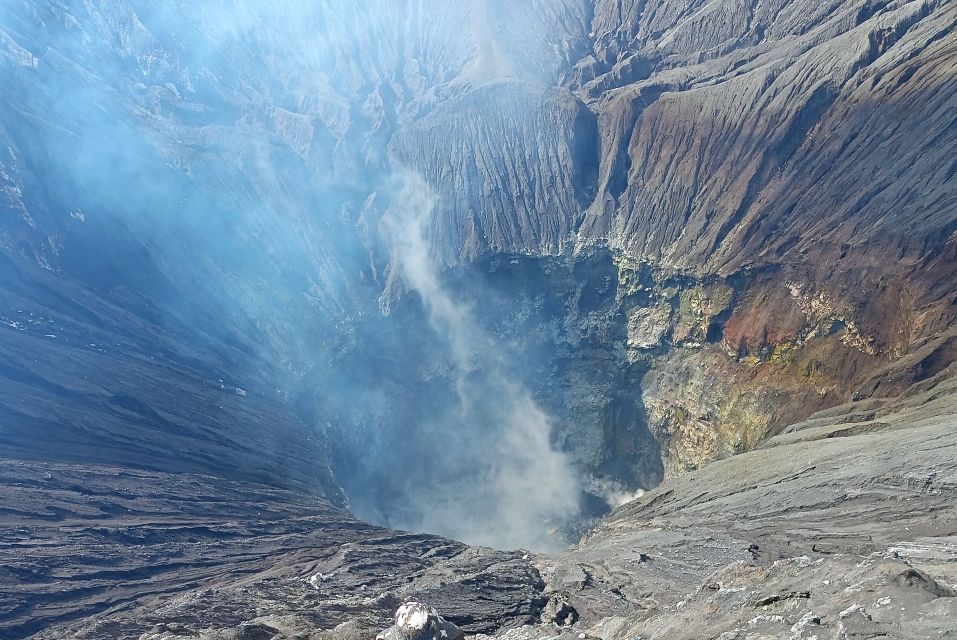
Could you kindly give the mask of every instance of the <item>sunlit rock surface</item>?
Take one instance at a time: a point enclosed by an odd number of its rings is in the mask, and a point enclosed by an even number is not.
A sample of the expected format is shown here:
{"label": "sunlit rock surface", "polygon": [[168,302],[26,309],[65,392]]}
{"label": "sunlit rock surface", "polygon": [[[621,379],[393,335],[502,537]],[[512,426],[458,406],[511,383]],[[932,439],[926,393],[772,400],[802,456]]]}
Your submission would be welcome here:
{"label": "sunlit rock surface", "polygon": [[464,636],[463,632],[453,624],[443,619],[433,607],[415,602],[406,602],[397,609],[394,625],[376,636],[377,640],[461,640]]}

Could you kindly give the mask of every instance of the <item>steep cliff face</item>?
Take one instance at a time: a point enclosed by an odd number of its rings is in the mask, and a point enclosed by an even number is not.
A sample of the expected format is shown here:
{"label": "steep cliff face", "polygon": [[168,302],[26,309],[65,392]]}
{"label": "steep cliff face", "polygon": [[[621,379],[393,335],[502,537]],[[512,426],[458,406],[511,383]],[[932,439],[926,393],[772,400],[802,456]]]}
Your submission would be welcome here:
{"label": "steep cliff face", "polygon": [[[579,613],[581,627],[591,636],[611,640],[630,638],[743,638],[946,637],[953,634],[957,593],[954,589],[954,511],[947,506],[954,496],[954,364],[909,387],[905,381],[936,351],[949,342],[950,336],[931,341],[915,354],[883,369],[867,386],[897,379],[899,396],[887,386],[885,397],[860,400],[821,412],[765,441],[759,448],[675,478],[618,510],[565,555],[539,563],[547,588]],[[506,637],[524,639],[555,637],[556,629],[527,629]]]}
{"label": "steep cliff face", "polygon": [[[759,446],[817,410],[891,396],[936,379],[957,356],[945,334],[957,315],[957,89],[954,3],[939,1],[756,2],[745,0],[370,2],[150,2],[131,0],[76,3],[21,0],[0,13],[0,339],[0,439],[8,456],[73,464],[115,464],[269,484],[346,504],[388,523],[416,522],[415,489],[479,464],[486,451],[462,446],[475,424],[450,420],[464,380],[490,398],[502,396],[500,376],[548,428],[544,445],[574,467],[578,485],[560,498],[579,509],[582,524],[640,490]],[[427,298],[408,277],[391,220],[406,171],[419,175],[430,193],[422,234],[431,283],[482,343],[462,347],[436,329]],[[491,351],[492,373],[455,354]]]}
{"label": "steep cliff face", "polygon": [[[485,109],[492,97],[482,90],[465,94],[396,137],[397,157],[420,170],[441,198],[432,232],[436,257],[453,264],[496,253],[589,255],[595,246],[611,249],[622,281],[643,270],[650,279],[636,303],[624,289],[606,300],[628,316],[626,329],[616,320],[617,339],[627,329],[626,349],[651,370],[643,384],[643,403],[670,469],[679,470],[748,448],[796,417],[846,400],[865,376],[947,327],[955,319],[952,290],[957,223],[954,216],[953,137],[953,8],[945,3],[680,3],[596,3],[587,53],[562,75],[562,82],[583,104],[562,112],[556,102],[527,103],[523,87],[500,87],[494,93],[506,101]],[[594,162],[590,137],[586,105],[597,121],[598,173],[588,173]],[[525,119],[510,117],[520,100]],[[550,167],[544,190],[541,167]]]}
{"label": "steep cliff face", "polygon": [[862,377],[953,322],[953,297],[941,294],[940,284],[953,278],[955,240],[952,166],[953,96],[953,47],[946,43],[957,15],[945,3],[793,3],[753,7],[732,3],[641,3],[606,13],[596,8],[597,41],[588,79],[578,75],[572,80],[599,113],[603,154],[599,193],[580,229],[579,242],[602,240],[626,257],[699,278],[720,277],[735,291],[712,344],[693,354],[676,352],[657,361],[643,391],[650,411],[671,438],[701,440],[705,458],[747,448],[797,415],[846,400]]}
{"label": "steep cliff face", "polygon": [[501,83],[475,90],[442,105],[429,115],[398,133],[391,147],[398,161],[416,170],[438,191],[442,215],[436,216],[431,239],[439,258],[448,265],[466,263],[489,253],[555,255],[566,251],[592,198],[599,150],[595,117],[571,92],[518,83]]}
{"label": "steep cliff face", "polygon": [[[23,3],[4,18],[3,194],[6,210],[3,244],[14,279],[57,275],[64,298],[87,308],[86,295],[137,317],[165,338],[209,353],[207,378],[243,377],[242,385],[279,400],[288,392],[312,395],[311,407],[341,406],[327,379],[377,361],[364,345],[382,310],[412,299],[391,254],[390,231],[382,226],[395,171],[413,169],[430,185],[438,202],[427,232],[432,257],[464,289],[484,280],[495,255],[515,256],[523,264],[564,265],[525,273],[513,309],[477,320],[494,328],[499,317],[517,318],[542,290],[564,301],[524,314],[526,331],[507,340],[520,353],[577,351],[578,335],[595,335],[587,350],[600,366],[554,357],[519,376],[563,423],[554,436],[589,475],[631,489],[750,447],[788,422],[844,400],[864,377],[954,320],[955,215],[952,8],[948,3],[568,2],[379,5],[233,3],[155,7],[135,2],[77,6]],[[381,402],[398,405],[426,380],[402,351],[414,344],[418,317],[392,333],[396,390]],[[335,418],[349,411],[318,409],[313,418],[345,442],[373,433],[376,413],[356,417],[360,430]],[[612,284],[590,291],[592,310],[582,311],[574,279],[601,253]],[[388,420],[395,435],[416,421],[411,409]],[[62,300],[53,307],[66,318],[75,313]],[[441,361],[442,352],[421,353],[423,361]],[[562,331],[542,338],[552,324]]]}

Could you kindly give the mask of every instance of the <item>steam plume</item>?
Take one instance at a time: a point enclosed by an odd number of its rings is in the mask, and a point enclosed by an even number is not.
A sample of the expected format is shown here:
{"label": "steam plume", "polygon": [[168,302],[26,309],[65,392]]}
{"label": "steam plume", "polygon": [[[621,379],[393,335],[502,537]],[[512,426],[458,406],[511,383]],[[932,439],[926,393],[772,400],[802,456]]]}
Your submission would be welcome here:
{"label": "steam plume", "polygon": [[[430,531],[474,543],[506,548],[550,549],[562,543],[557,531],[578,514],[579,481],[566,455],[555,449],[550,442],[550,420],[518,379],[510,373],[507,360],[490,335],[479,326],[467,304],[455,299],[439,277],[430,255],[426,233],[437,201],[434,195],[419,175],[405,171],[398,176],[398,195],[383,221],[392,238],[394,259],[407,285],[421,297],[434,332],[446,343],[453,370],[456,397],[449,415],[423,417],[430,431],[452,458],[439,465],[445,472],[432,476],[434,481],[417,489],[408,522],[390,522],[394,526]],[[419,462],[426,466],[434,462],[426,457]]]}

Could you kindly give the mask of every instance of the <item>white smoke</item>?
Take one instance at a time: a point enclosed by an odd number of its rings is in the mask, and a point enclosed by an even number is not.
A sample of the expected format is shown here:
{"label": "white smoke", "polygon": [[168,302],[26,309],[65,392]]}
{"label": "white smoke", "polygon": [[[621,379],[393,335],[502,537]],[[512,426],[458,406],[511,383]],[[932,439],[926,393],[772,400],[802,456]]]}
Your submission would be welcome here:
{"label": "white smoke", "polygon": [[591,494],[602,498],[606,502],[610,509],[614,510],[623,505],[643,497],[646,492],[642,489],[631,490],[612,480],[602,478],[590,477],[583,481],[584,488]]}
{"label": "white smoke", "polygon": [[410,171],[398,176],[397,196],[382,221],[392,240],[393,257],[406,284],[421,297],[436,335],[447,344],[456,389],[455,410],[446,416],[422,416],[436,441],[420,464],[431,464],[427,456],[447,455],[462,473],[440,479],[432,486],[416,487],[416,505],[407,505],[414,521],[388,523],[394,526],[434,532],[471,543],[508,549],[523,548],[546,550],[562,545],[561,529],[578,515],[580,483],[569,459],[550,444],[550,420],[522,383],[508,372],[507,359],[488,332],[482,329],[468,305],[454,298],[441,280],[431,256],[426,234],[437,199],[421,177]]}

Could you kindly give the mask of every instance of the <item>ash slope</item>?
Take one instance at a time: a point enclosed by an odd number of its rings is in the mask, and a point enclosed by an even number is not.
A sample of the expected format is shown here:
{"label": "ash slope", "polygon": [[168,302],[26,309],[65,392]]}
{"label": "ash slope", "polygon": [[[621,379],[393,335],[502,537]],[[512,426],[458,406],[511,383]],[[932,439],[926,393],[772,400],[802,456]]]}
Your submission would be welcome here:
{"label": "ash slope", "polygon": [[475,632],[537,621],[546,600],[540,575],[522,554],[474,548],[433,536],[399,533],[362,523],[321,497],[254,483],[187,473],[174,474],[86,464],[1,462],[1,548],[2,638],[66,638],[194,637],[201,629],[215,637],[271,637],[268,624],[308,632],[309,637],[336,638],[350,628],[373,635],[387,624],[398,604],[407,598],[433,600],[466,629]]}
{"label": "ash slope", "polygon": [[[545,606],[541,589],[566,590],[588,626],[615,615],[606,632],[674,633],[698,612],[721,611],[719,628],[762,634],[815,632],[793,609],[830,592],[809,584],[838,567],[899,585],[873,599],[915,597],[933,634],[949,616],[953,533],[946,511],[946,480],[951,405],[927,403],[942,420],[908,431],[920,413],[895,414],[885,398],[947,395],[941,381],[957,354],[945,333],[955,316],[955,6],[946,2],[569,2],[369,3],[282,4],[268,10],[253,2],[195,4],[16,2],[2,12],[2,231],[0,436],[6,457],[50,462],[50,479],[14,460],[4,482],[4,551],[21,570],[10,578],[11,605],[0,622],[14,637],[50,624],[49,634],[136,635],[156,621],[187,624],[158,637],[218,626],[227,635],[254,613],[300,611],[308,567],[290,559],[277,591],[260,575],[283,541],[326,549],[391,535],[359,524],[340,537],[341,505],[340,484],[368,477],[397,435],[414,438],[423,407],[438,410],[454,382],[391,258],[379,219],[389,206],[388,179],[400,164],[429,180],[441,203],[429,232],[433,257],[464,292],[493,290],[491,312],[476,319],[522,363],[528,390],[555,416],[555,440],[584,476],[626,490],[669,483],[620,513],[556,566],[571,567],[544,587],[525,561],[491,554],[459,571],[443,551],[433,566],[462,577],[466,596],[441,611],[477,631],[526,622]],[[77,592],[51,590],[63,559],[41,542],[76,517],[76,549],[128,528],[148,539],[197,517],[213,530],[223,560],[202,570],[156,560],[166,554],[194,559],[203,540],[162,542],[157,553],[123,542],[113,558],[91,557],[90,563],[119,563],[125,573],[82,572]],[[186,478],[200,489],[186,501],[233,497],[236,482],[256,482],[239,512],[211,510],[198,516],[161,504],[144,525],[141,507],[103,499],[120,473],[146,475],[162,488]],[[789,513],[756,513],[775,488],[855,493],[857,515],[793,505]],[[699,513],[688,545],[666,534],[627,568],[630,533],[659,517],[661,531],[684,530],[703,480],[723,488]],[[346,622],[366,600],[331,594],[331,614],[265,623],[290,631]],[[519,609],[482,609],[474,586],[501,574]],[[221,541],[223,519],[249,521],[268,503],[273,531],[241,523],[247,557]],[[377,562],[352,564],[376,597],[399,588],[406,565],[381,576]],[[586,568],[599,562],[638,579],[640,594]],[[925,545],[929,559],[902,554],[876,569],[870,553]],[[390,554],[414,554],[449,543],[399,537]],[[766,563],[789,554],[818,560],[829,547],[850,554],[814,565]],[[911,617],[880,619],[873,603],[861,602],[870,619],[906,636]],[[862,403],[792,434],[789,425],[852,401]],[[713,599],[706,574],[739,559],[751,564],[725,569]],[[61,473],[80,474],[76,489],[43,485]],[[839,634],[833,611],[814,600],[812,612]],[[868,423],[832,439],[829,420]],[[821,461],[812,473],[796,468],[795,450]],[[387,596],[373,621],[357,613],[359,630],[385,622]],[[670,557],[677,567],[663,587],[653,575]],[[818,551],[801,543],[807,529],[824,542]],[[928,491],[900,487],[909,471]],[[767,531],[744,530],[725,510]],[[129,584],[155,571],[157,586]],[[342,37],[315,38],[319,24]],[[685,612],[676,605],[700,583]],[[908,562],[932,578],[906,575]],[[887,507],[879,527],[866,518]],[[843,547],[835,526],[856,541]],[[940,435],[918,455],[906,452]]]}
{"label": "ash slope", "polygon": [[[955,571],[957,516],[953,508],[955,485],[955,372],[953,366],[932,379],[909,387],[898,397],[861,400],[817,414],[765,442],[758,450],[718,462],[673,480],[618,510],[567,553],[539,564],[548,585],[581,614],[580,628],[599,638],[944,638],[957,637],[957,575]],[[545,638],[552,634],[530,629],[508,637]]]}
{"label": "ash slope", "polygon": [[[616,511],[571,549],[551,557],[477,549],[429,536],[396,533],[362,524],[327,502],[297,492],[191,474],[167,474],[86,465],[3,463],[4,535],[0,548],[4,569],[9,638],[45,627],[36,637],[179,639],[184,638],[372,638],[404,598],[430,601],[466,631],[513,640],[663,638],[955,638],[957,516],[953,508],[957,462],[957,373],[952,366],[892,397],[874,397],[822,412],[767,441],[759,448],[667,482]],[[875,381],[909,377],[917,357],[879,373]]]}

